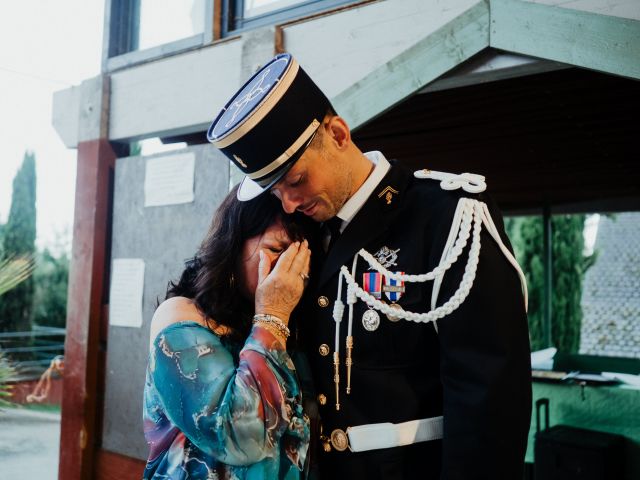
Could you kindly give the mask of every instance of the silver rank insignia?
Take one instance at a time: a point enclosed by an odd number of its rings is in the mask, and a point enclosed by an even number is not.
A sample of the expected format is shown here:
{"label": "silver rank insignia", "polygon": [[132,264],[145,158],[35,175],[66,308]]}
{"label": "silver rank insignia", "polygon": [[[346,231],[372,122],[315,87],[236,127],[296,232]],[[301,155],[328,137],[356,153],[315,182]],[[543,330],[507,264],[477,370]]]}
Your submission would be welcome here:
{"label": "silver rank insignia", "polygon": [[380,317],[377,311],[370,307],[367,311],[365,311],[362,317],[362,322],[363,326],[366,330],[371,332],[377,330],[380,324]]}
{"label": "silver rank insignia", "polygon": [[393,250],[386,246],[381,247],[373,256],[385,269],[389,269],[390,267],[397,266],[396,262],[398,257],[398,253],[400,249]]}

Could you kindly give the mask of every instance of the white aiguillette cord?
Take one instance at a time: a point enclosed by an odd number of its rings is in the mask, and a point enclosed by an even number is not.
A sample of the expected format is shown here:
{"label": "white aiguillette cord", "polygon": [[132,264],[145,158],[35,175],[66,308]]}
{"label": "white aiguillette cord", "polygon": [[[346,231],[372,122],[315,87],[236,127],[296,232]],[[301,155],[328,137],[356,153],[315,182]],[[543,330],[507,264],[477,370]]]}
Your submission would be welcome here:
{"label": "white aiguillette cord", "polygon": [[342,291],[343,275],[341,271],[339,275],[338,284],[338,296],[334,302],[333,315],[335,323],[335,328],[334,351],[333,355],[334,375],[335,392],[336,402],[335,406],[336,410],[340,410],[339,395],[339,367],[340,359],[339,361],[340,335],[340,325],[344,312],[344,304],[342,301]]}
{"label": "white aiguillette cord", "polygon": [[[373,308],[385,314],[421,323],[432,322],[449,314],[458,308],[467,297],[475,279],[480,251],[480,232],[483,224],[510,263],[514,266],[519,276],[524,297],[525,309],[528,309],[528,294],[525,276],[513,255],[504,244],[492,219],[486,204],[476,200],[460,197],[454,216],[451,229],[439,265],[430,272],[418,275],[404,274],[391,272],[385,268],[366,250],[362,249],[354,256],[351,273],[344,265],[340,268],[337,297],[334,304],[333,317],[336,324],[334,358],[334,380],[336,391],[336,410],[340,409],[339,398],[339,351],[340,325],[344,312],[344,305],[342,301],[342,288],[343,276],[348,284],[347,299],[349,306],[349,319],[346,346],[347,352],[347,395],[351,390],[351,376],[353,341],[352,330],[354,304],[359,298]],[[355,280],[358,255],[366,260],[370,267],[389,278],[410,283],[421,283],[435,280],[431,303],[431,311],[424,313],[419,313],[394,309],[374,297],[360,287]],[[435,309],[435,305],[444,273],[455,263],[468,243],[473,222],[473,237],[465,270],[459,287],[447,302]],[[450,246],[456,237],[455,245]]]}
{"label": "white aiguillette cord", "polygon": [[[340,378],[339,373],[340,357],[339,353],[340,349],[340,325],[344,312],[344,305],[342,301],[342,284],[344,275],[340,271],[338,282],[338,295],[334,303],[333,316],[335,323],[335,331],[333,361],[334,369],[334,378],[336,401],[335,407],[338,412],[340,410],[339,391]],[[346,357],[345,364],[347,367],[347,382],[346,393],[349,394],[351,389],[351,375],[352,359],[353,339],[352,332],[354,304],[356,303],[357,299],[352,286],[350,285],[347,292],[347,302],[349,306],[349,315],[346,345]],[[355,275],[358,255],[355,255],[352,268],[352,275]]]}

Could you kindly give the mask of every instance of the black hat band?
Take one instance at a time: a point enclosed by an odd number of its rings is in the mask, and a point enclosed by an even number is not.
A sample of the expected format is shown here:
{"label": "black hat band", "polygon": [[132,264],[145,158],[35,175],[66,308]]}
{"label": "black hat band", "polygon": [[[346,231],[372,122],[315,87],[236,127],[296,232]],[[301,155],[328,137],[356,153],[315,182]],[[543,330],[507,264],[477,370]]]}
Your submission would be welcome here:
{"label": "black hat band", "polygon": [[320,125],[320,122],[315,118],[304,131],[288,149],[272,162],[258,171],[250,173],[247,176],[252,179],[259,182],[259,179],[268,175],[290,159],[294,155],[304,146],[309,143]]}

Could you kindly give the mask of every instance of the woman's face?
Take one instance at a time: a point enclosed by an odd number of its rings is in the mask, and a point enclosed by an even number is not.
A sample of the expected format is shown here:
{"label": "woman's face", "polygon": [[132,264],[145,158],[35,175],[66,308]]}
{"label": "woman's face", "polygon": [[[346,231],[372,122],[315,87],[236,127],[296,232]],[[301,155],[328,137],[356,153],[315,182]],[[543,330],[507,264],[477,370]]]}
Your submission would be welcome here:
{"label": "woman's face", "polygon": [[242,295],[253,302],[258,282],[258,275],[260,258],[259,255],[260,250],[263,250],[273,269],[281,253],[288,248],[292,241],[287,234],[280,220],[277,220],[260,235],[247,239],[243,247],[241,263],[239,266],[239,285]]}

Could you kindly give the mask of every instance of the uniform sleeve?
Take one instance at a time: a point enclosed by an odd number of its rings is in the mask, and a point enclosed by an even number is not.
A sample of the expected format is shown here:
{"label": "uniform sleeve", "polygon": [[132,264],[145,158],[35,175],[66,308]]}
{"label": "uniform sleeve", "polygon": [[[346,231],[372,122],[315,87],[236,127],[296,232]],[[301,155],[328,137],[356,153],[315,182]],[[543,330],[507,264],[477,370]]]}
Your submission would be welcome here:
{"label": "uniform sleeve", "polygon": [[[522,478],[531,411],[531,383],[528,327],[520,281],[515,269],[508,261],[483,226],[478,270],[468,297],[458,309],[438,321],[439,332],[444,424],[442,480],[501,479],[510,480]],[[442,214],[436,233],[431,263],[437,266],[447,237],[457,202],[457,197],[444,204],[440,210]],[[459,286],[468,256],[468,245],[463,254],[445,276],[438,299],[438,306],[447,301]],[[499,212],[492,208],[492,217],[505,243],[509,245]]]}
{"label": "uniform sleeve", "polygon": [[199,449],[224,463],[232,465],[248,465],[269,457],[277,458],[282,442],[284,452],[299,469],[304,463],[309,437],[308,421],[302,412],[299,389],[292,360],[272,334],[259,326],[254,326],[239,356],[239,365],[235,365],[232,356],[215,334],[200,325],[183,323],[173,325],[162,331],[154,341],[150,362],[150,372],[168,417]]}

